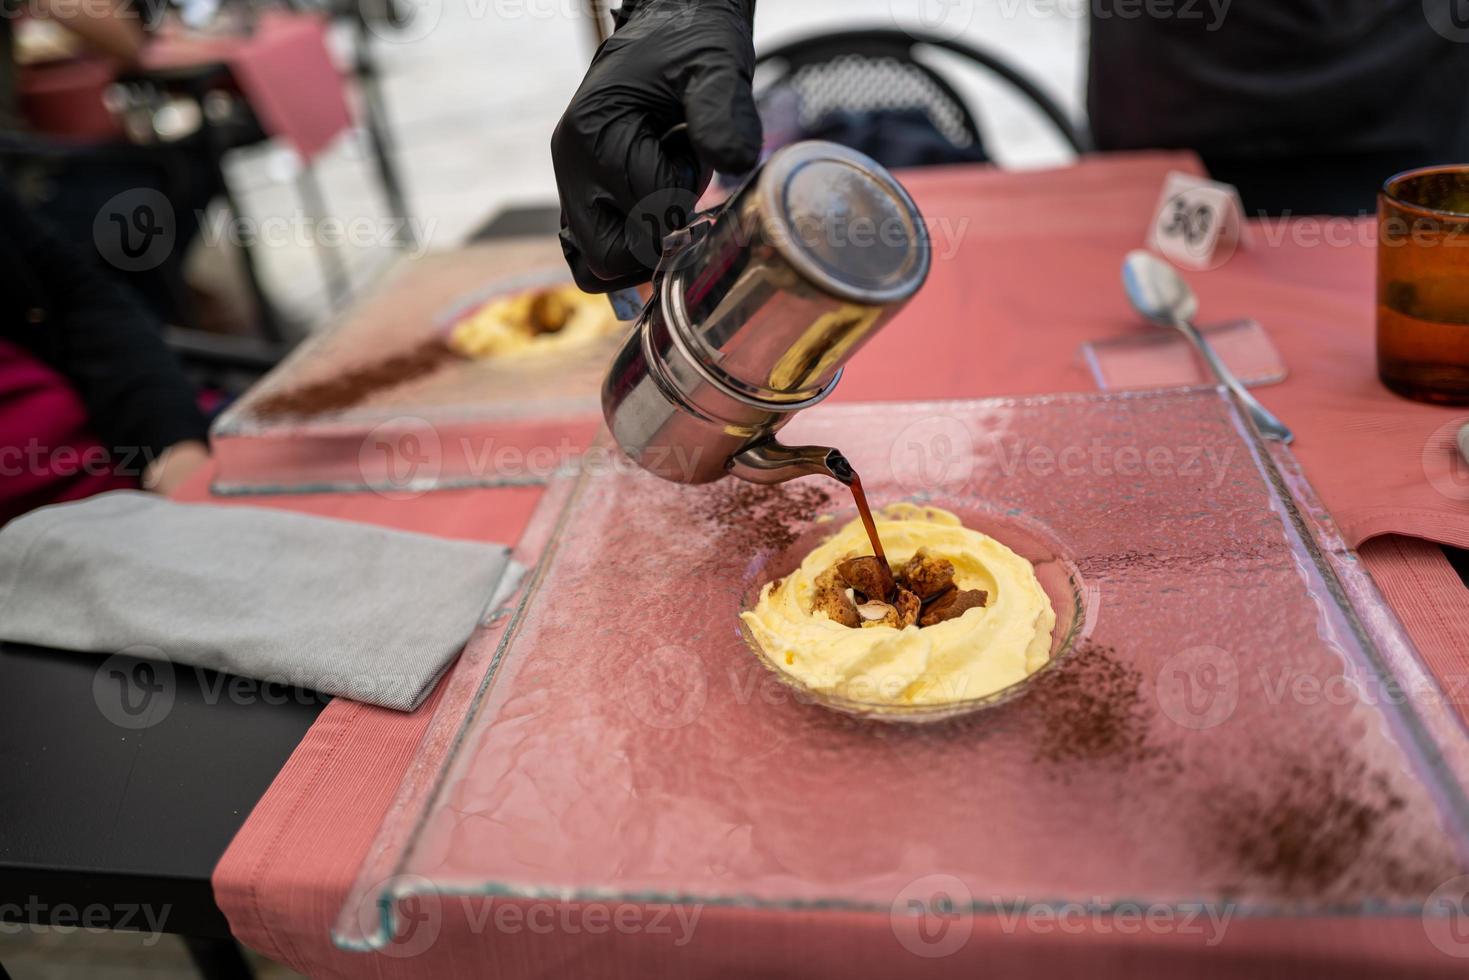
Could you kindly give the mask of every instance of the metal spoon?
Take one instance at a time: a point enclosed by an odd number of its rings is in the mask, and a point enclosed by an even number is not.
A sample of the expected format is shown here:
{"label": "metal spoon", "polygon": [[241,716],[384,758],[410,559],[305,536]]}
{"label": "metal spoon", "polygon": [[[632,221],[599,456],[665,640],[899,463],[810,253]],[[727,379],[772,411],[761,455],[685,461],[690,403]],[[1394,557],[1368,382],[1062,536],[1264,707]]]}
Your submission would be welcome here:
{"label": "metal spoon", "polygon": [[1123,282],[1128,297],[1135,309],[1151,322],[1176,328],[1192,344],[1220,382],[1230,389],[1246,410],[1262,437],[1289,445],[1294,439],[1292,431],[1256,400],[1220,359],[1192,322],[1198,310],[1197,297],[1187,283],[1170,264],[1146,251],[1136,250],[1129,253],[1123,263]]}

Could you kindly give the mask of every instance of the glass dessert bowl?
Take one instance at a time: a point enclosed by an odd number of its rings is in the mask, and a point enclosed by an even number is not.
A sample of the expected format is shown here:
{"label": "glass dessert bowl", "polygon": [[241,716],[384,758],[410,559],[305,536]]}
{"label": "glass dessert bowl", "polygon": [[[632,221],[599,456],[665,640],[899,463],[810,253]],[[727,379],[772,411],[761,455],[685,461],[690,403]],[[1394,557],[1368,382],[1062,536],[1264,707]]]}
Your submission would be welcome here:
{"label": "glass dessert bowl", "polygon": [[[847,627],[868,634],[858,622],[827,622],[815,612],[822,592],[831,600],[832,572],[807,583],[815,567],[802,568],[810,555],[830,545],[847,554],[872,554],[864,544],[850,551],[854,511],[826,515],[785,549],[758,557],[747,569],[741,600],[740,632],[758,660],[801,699],[852,716],[886,722],[917,723],[940,721],[1002,704],[1020,696],[1070,654],[1089,626],[1087,589],[1054,532],[1030,519],[989,509],[980,501],[927,499],[890,504],[877,510],[879,532],[901,586],[908,589],[903,567],[914,550],[912,530],[934,528],[979,544],[990,552],[983,560],[970,553],[945,555],[943,543],[921,549],[936,559],[955,558],[960,569],[943,599],[960,598],[993,604],[996,574],[1013,573],[1001,588],[1007,599],[989,614],[949,614],[961,623],[929,618],[929,611],[943,604],[923,598],[921,628],[909,611],[906,628],[892,621],[892,608],[861,604],[864,594],[845,591],[853,606],[846,618],[876,618],[874,607],[887,608],[889,622],[867,640],[848,643]],[[968,649],[982,649],[1008,628],[1007,650],[996,647],[994,662],[969,657]],[[824,658],[843,676],[839,682],[810,680]],[[782,656],[778,643],[761,640],[793,626]],[[811,661],[794,670],[787,667],[809,642]],[[974,677],[1007,659],[997,681]],[[908,540],[888,541],[895,527],[907,531]],[[779,589],[792,574],[804,577],[800,584]],[[851,676],[844,673],[851,658],[863,662]],[[766,584],[772,584],[770,601],[761,605]],[[981,693],[967,697],[963,690],[972,683]],[[1026,646],[1016,649],[1016,626]],[[1047,658],[1037,666],[1034,661],[1043,649]],[[1055,625],[1042,634],[1051,613]],[[988,544],[966,530],[993,539]],[[1013,619],[1018,602],[1024,616]]]}

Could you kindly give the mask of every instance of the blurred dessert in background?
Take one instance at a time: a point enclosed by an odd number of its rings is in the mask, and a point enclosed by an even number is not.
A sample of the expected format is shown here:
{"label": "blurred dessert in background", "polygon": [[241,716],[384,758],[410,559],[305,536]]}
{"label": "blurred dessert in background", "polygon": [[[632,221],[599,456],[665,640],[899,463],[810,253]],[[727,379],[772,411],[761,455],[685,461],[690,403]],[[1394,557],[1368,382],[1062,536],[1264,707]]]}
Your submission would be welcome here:
{"label": "blurred dessert in background", "polygon": [[448,346],[457,353],[472,358],[503,357],[565,350],[616,332],[620,325],[606,297],[585,294],[572,283],[522,292],[490,300],[455,323],[448,334]]}

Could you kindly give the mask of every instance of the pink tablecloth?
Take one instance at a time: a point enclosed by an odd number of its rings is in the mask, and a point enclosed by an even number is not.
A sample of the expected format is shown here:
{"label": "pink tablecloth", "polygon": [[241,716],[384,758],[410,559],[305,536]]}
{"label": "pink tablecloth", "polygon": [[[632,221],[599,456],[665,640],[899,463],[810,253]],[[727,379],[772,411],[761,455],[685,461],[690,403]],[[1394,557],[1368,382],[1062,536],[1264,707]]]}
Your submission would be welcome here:
{"label": "pink tablecloth", "polygon": [[[163,71],[212,64],[225,64],[267,134],[289,142],[305,160],[312,159],[352,123],[342,76],[332,62],[325,42],[326,21],[318,16],[265,11],[250,37],[197,37],[171,33],[152,40],[143,52],[143,70]],[[27,67],[20,81],[20,102],[31,126],[50,135],[93,140],[120,136],[118,123],[102,104],[103,93],[116,77],[115,67],[101,60],[87,58]]]}
{"label": "pink tablecloth", "polygon": [[167,69],[217,61],[226,64],[267,134],[290,142],[304,159],[311,160],[352,123],[343,78],[331,59],[326,43],[327,22],[323,17],[265,10],[251,35],[244,38],[193,39],[186,37],[167,37],[152,45],[145,52],[145,68]]}
{"label": "pink tablecloth", "polygon": [[[1462,963],[1430,945],[1417,918],[1381,920],[1368,929],[1352,919],[1243,920],[1230,923],[1226,941],[1211,946],[1207,932],[1122,930],[1115,922],[1043,929],[983,916],[965,922],[974,933],[953,956],[917,957],[896,938],[888,916],[806,912],[788,915],[706,908],[690,943],[676,948],[641,942],[616,930],[536,930],[455,929],[448,916],[484,914],[484,909],[445,906],[445,940],[405,958],[334,950],[328,932],[430,718],[433,702],[409,717],[339,701],[329,706],[255,810],[215,872],[216,895],[243,942],[312,976],[381,977],[519,976],[884,976],[913,974],[1050,976],[1092,971],[1253,977],[1297,975],[1303,962],[1338,976],[1372,976],[1403,969],[1419,975],[1462,975]],[[905,178],[934,225],[936,266],[922,297],[852,365],[839,395],[847,399],[923,398],[1091,389],[1074,353],[1081,341],[1142,330],[1121,297],[1118,269],[1124,252],[1140,243],[1166,170],[1197,167],[1188,157],[1156,155],[1091,161],[1075,169],[1033,175],[950,169]],[[1253,315],[1267,327],[1292,371],[1291,380],[1260,395],[1298,430],[1305,469],[1354,542],[1389,531],[1469,543],[1469,517],[1422,461],[1434,432],[1464,413],[1400,403],[1375,389],[1371,376],[1371,254],[1367,247],[1311,247],[1308,237],[1287,235],[1280,245],[1261,245],[1218,271],[1196,277],[1207,320]],[[1436,547],[1398,536],[1370,541],[1362,555],[1441,678],[1469,669],[1469,613],[1462,588]],[[536,491],[452,491],[397,504],[373,496],[264,498],[266,503],[457,536],[510,538]],[[188,495],[202,498],[206,483],[197,481]]]}
{"label": "pink tablecloth", "polygon": [[[933,229],[936,261],[930,281],[898,322],[883,331],[848,368],[837,398],[867,400],[1094,390],[1093,381],[1076,354],[1085,341],[1152,331],[1131,311],[1119,285],[1125,252],[1141,246],[1168,162],[1154,157],[1093,163],[1073,170],[980,176],[964,170],[913,174],[905,178]],[[1287,383],[1260,389],[1256,395],[1297,432],[1294,451],[1351,545],[1385,532],[1413,535],[1469,547],[1469,479],[1456,464],[1450,434],[1469,417],[1469,410],[1426,406],[1392,396],[1375,376],[1375,260],[1371,221],[1300,219],[1287,223],[1255,224],[1253,244],[1216,271],[1189,275],[1201,299],[1201,323],[1252,317],[1263,323],[1291,373]],[[1191,157],[1174,157],[1172,167],[1196,168]]]}

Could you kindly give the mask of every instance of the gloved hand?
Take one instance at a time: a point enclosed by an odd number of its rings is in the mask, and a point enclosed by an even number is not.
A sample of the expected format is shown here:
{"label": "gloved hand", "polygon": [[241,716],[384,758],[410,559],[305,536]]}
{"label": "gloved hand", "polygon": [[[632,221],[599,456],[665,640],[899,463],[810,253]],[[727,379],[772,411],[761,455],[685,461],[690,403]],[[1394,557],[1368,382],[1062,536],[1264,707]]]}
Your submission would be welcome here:
{"label": "gloved hand", "polygon": [[[581,85],[553,134],[552,151],[562,210],[561,244],[578,286],[589,292],[604,292],[649,281],[671,219],[689,211],[713,169],[739,175],[758,163],[762,131],[751,91],[754,56],[752,37],[753,0],[625,0],[615,33],[600,46]],[[662,139],[679,123],[687,123],[686,138]]]}

